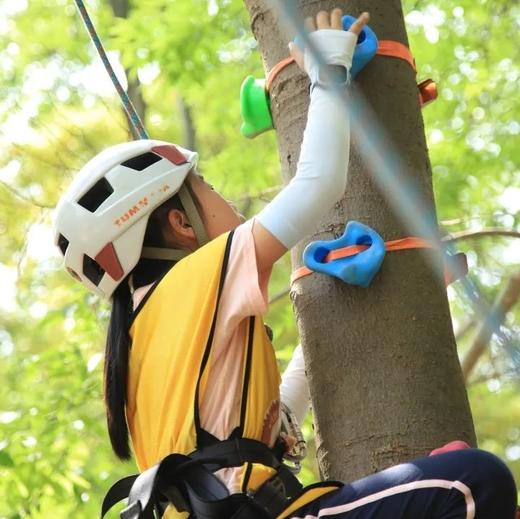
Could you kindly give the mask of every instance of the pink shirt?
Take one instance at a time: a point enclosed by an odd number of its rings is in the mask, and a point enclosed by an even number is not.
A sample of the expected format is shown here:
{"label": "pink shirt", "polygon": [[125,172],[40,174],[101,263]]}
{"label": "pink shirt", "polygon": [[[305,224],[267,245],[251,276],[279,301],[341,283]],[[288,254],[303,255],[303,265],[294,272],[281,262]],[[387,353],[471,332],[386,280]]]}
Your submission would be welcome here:
{"label": "pink shirt", "polygon": [[[252,230],[254,220],[249,220],[235,229],[230,252],[227,271],[219,306],[213,344],[209,360],[209,373],[205,391],[200,407],[201,426],[219,439],[226,439],[239,424],[243,366],[243,347],[249,316],[265,314],[268,307],[268,284],[271,273],[271,268],[260,275],[257,270],[255,247]],[[136,289],[133,300],[134,310],[152,285]]]}
{"label": "pink shirt", "polygon": [[271,270],[259,274],[257,269],[255,247],[252,231],[253,220],[249,220],[235,229],[229,257],[228,266],[218,311],[213,344],[210,359],[210,370],[205,393],[200,408],[201,426],[219,439],[226,439],[235,427],[239,425],[242,382],[244,345],[249,316],[265,314],[268,308],[268,286]]}

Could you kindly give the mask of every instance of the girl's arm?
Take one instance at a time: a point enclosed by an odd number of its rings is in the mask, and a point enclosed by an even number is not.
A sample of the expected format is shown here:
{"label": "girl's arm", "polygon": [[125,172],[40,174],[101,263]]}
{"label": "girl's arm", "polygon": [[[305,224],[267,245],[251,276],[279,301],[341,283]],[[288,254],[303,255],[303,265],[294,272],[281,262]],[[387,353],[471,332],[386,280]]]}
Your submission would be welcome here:
{"label": "girl's arm", "polygon": [[[256,217],[253,227],[258,273],[266,271],[289,249],[314,230],[318,221],[343,195],[345,190],[350,147],[349,120],[339,98],[332,88],[322,82],[317,64],[307,49],[304,55],[293,45],[291,52],[300,66],[307,72],[311,80],[311,92],[307,123],[303,138],[296,174],[291,181]],[[364,13],[348,32],[341,29],[341,10],[335,9],[330,16],[325,12],[320,12],[317,16],[318,31],[311,32],[310,37],[327,64],[339,65],[349,71],[358,35],[368,19],[368,15]]]}

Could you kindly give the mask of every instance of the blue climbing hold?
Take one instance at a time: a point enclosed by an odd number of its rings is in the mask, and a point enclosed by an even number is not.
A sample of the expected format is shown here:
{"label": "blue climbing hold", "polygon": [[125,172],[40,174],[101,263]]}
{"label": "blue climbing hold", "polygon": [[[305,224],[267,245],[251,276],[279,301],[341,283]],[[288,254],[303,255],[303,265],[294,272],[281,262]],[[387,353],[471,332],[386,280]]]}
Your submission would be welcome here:
{"label": "blue climbing hold", "polygon": [[[351,71],[351,77],[354,78],[375,55],[378,48],[378,40],[376,34],[367,24],[359,34],[357,45],[354,53]],[[343,29],[347,31],[356,20],[356,18],[349,15],[342,16]]]}
{"label": "blue climbing hold", "polygon": [[[367,288],[380,268],[385,256],[385,243],[379,234],[371,228],[356,221],[349,221],[343,234],[339,239],[328,241],[318,241],[310,243],[305,249],[303,257],[304,264],[313,271],[333,276],[338,278],[349,284]],[[330,251],[337,250],[352,245],[367,245],[367,249],[351,256],[338,259],[325,263],[325,258]]]}
{"label": "blue climbing hold", "polygon": [[[356,48],[354,52],[353,61],[350,73],[353,79],[375,55],[379,45],[377,37],[372,29],[367,24],[361,32],[358,37]],[[356,19],[354,16],[346,15],[342,17],[343,30],[347,31]],[[298,36],[294,39],[294,43],[299,47],[303,49],[305,47],[302,36]]]}

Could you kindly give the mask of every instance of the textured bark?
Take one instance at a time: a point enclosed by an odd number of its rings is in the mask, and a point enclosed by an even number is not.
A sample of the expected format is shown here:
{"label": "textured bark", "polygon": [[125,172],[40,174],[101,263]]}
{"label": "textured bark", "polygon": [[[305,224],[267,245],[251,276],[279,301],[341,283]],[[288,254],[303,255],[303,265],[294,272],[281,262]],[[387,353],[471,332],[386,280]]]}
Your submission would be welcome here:
{"label": "textured bark", "polygon": [[[432,271],[425,254],[438,263],[442,260],[436,252],[402,251],[387,255],[381,270],[369,289],[356,288],[322,275],[308,276],[295,283],[291,293],[305,356],[311,391],[320,468],[324,477],[350,480],[425,453],[449,440],[462,439],[474,445],[476,441],[468,402],[455,345],[445,288]],[[358,84],[396,146],[406,167],[418,184],[423,207],[433,207],[431,172],[414,74],[410,66],[402,60],[377,56],[359,76]],[[308,242],[317,239],[329,239],[342,233],[347,220],[358,220],[374,227],[387,241],[411,234],[387,206],[384,194],[378,191],[368,169],[354,144],[351,150],[347,189],[344,199],[317,225],[316,232],[293,250],[293,267],[300,267],[303,248]],[[283,178],[287,182],[295,173],[308,105],[308,80],[294,65],[281,73],[273,86],[271,104],[278,138]],[[321,9],[340,7],[347,13],[357,14],[364,10],[371,12],[371,26],[381,39],[392,39],[408,44],[400,0],[328,1],[298,0],[298,4],[304,16],[314,15]],[[282,26],[279,12],[269,0],[245,0],[253,28],[267,71],[288,54],[287,43],[295,35]]]}

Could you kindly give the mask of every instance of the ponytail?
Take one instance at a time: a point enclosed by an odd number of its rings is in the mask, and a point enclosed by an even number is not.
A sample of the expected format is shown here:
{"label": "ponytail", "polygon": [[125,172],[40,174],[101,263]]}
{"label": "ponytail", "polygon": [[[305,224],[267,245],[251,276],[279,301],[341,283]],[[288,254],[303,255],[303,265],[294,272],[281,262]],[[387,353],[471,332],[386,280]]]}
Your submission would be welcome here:
{"label": "ponytail", "polygon": [[128,460],[131,456],[129,444],[129,431],[125,413],[128,372],[128,364],[130,343],[129,330],[132,308],[132,300],[127,278],[116,289],[113,295],[113,301],[107,336],[104,370],[104,387],[108,429],[112,449],[121,460]]}

